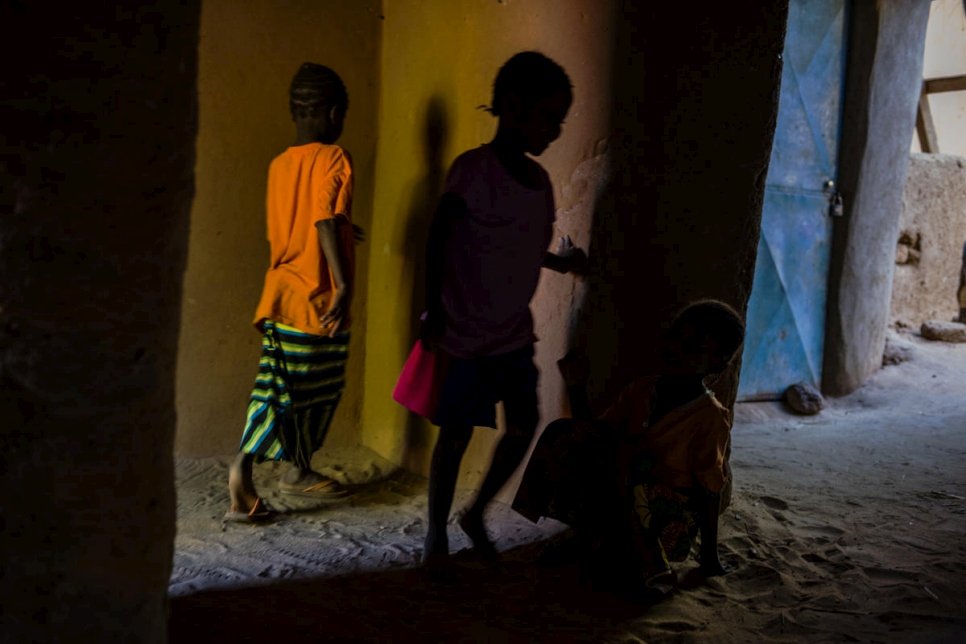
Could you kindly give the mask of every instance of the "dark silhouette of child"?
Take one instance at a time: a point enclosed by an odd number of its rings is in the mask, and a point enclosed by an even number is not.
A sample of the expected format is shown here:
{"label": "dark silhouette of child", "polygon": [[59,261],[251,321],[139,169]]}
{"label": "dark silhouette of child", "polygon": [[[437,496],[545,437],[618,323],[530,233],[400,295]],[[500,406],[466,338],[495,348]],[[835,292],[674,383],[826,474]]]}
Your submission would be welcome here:
{"label": "dark silhouette of child", "polygon": [[555,221],[553,190],[548,173],[529,155],[540,156],[561,133],[562,122],[573,100],[569,78],[558,64],[537,52],[520,52],[509,59],[497,73],[490,110],[499,120],[494,140],[462,154],[453,162],[431,227],[427,249],[426,319],[420,334],[425,347],[445,354],[449,369],[441,386],[439,407],[431,420],[441,428],[431,461],[427,534],[423,562],[432,577],[450,577],[447,523],[460,464],[475,426],[495,427],[495,403],[503,401],[507,426],[477,495],[459,522],[478,554],[490,560],[498,555],[483,526],[484,508],[519,465],[531,443],[538,422],[537,371],[533,361],[535,336],[530,306],[543,266],[563,273],[582,268],[586,257],[564,237],[556,255],[548,252]]}
{"label": "dark silhouette of child", "polygon": [[559,362],[571,399],[574,418],[557,420],[546,428],[534,450],[513,507],[534,522],[544,515],[568,523],[575,533],[567,548],[579,554],[596,580],[655,599],[669,592],[677,582],[669,562],[682,561],[690,554],[693,539],[700,533],[700,567],[707,577],[724,573],[717,551],[718,497],[726,481],[726,453],[731,429],[731,413],[707,390],[706,381],[724,371],[742,344],[744,331],[740,317],[725,303],[709,300],[691,304],[676,316],[662,342],[660,375],[638,378],[623,390],[614,404],[598,419],[593,418],[586,400],[586,362],[570,354]]}

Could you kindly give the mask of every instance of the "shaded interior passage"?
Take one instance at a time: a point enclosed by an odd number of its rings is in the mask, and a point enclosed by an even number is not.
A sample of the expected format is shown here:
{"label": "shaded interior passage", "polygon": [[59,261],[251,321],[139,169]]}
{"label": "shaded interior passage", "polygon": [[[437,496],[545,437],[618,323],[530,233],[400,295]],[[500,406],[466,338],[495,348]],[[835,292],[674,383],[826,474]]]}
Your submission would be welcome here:
{"label": "shaded interior passage", "polygon": [[[323,637],[368,641],[430,637],[446,640],[614,641],[631,638],[662,642],[690,636],[718,641],[953,641],[966,625],[966,603],[960,591],[966,576],[966,468],[966,417],[960,384],[966,376],[966,345],[931,344],[911,335],[890,334],[889,353],[902,363],[886,367],[853,395],[832,401],[819,417],[789,416],[778,403],[739,403],[734,434],[734,504],[721,516],[721,558],[734,572],[703,584],[697,582],[693,563],[681,570],[684,591],[649,609],[582,586],[578,565],[542,566],[534,562],[562,525],[548,520],[535,526],[501,504],[489,515],[506,562],[501,573],[488,570],[463,551],[457,555],[463,578],[454,586],[428,585],[416,566],[425,524],[425,481],[409,475],[364,487],[353,504],[291,511],[277,525],[254,528],[231,526],[223,533],[218,522],[226,497],[221,483],[224,461],[209,468],[181,467],[179,517],[171,607],[172,642],[190,636],[284,637],[307,642]],[[358,464],[348,477],[362,477],[379,467],[377,459],[341,453],[337,458]],[[252,619],[268,610],[285,616],[272,620]],[[454,551],[468,547],[465,540],[454,539]]]}

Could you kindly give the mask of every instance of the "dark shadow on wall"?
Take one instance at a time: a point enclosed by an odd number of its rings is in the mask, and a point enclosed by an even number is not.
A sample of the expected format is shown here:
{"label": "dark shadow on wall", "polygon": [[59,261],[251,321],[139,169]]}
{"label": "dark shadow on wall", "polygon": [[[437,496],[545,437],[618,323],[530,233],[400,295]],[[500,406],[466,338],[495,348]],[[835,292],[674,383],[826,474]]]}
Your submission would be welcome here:
{"label": "dark shadow on wall", "polygon": [[[575,327],[574,347],[591,358],[589,390],[592,405],[600,412],[633,377],[658,372],[658,344],[664,329],[679,309],[696,299],[715,298],[730,304],[744,317],[752,287],[766,177],[778,107],[787,1],[762,3],[747,0],[731,3],[706,3],[699,12],[686,3],[625,3],[617,27],[613,77],[611,180],[596,206],[589,252],[591,260],[588,294]],[[713,386],[720,400],[730,408],[735,402],[741,357]],[[723,491],[723,508],[730,504],[731,484]]]}
{"label": "dark shadow on wall", "polygon": [[[588,294],[576,325],[574,345],[591,357],[590,393],[596,408],[604,407],[632,377],[657,370],[657,341],[677,309],[698,298],[716,298],[733,305],[743,316],[752,285],[764,187],[778,105],[787,2],[745,2],[705,4],[699,12],[686,3],[624,3],[616,28],[610,182],[596,205],[589,253],[591,260]],[[738,365],[716,387],[723,402],[732,405],[736,393]]]}
{"label": "dark shadow on wall", "polygon": [[[413,285],[411,305],[411,324],[409,330],[410,345],[418,338],[420,324],[419,317],[425,306],[425,251],[429,228],[441,193],[446,169],[443,164],[443,155],[449,135],[449,120],[443,98],[435,94],[427,102],[424,115],[422,136],[423,174],[410,191],[411,199],[404,218],[405,223],[404,246],[407,258],[412,267]],[[414,414],[409,414],[407,418],[405,451],[402,466],[411,471],[422,471],[422,465],[413,461],[415,455],[428,454],[433,448],[433,435],[425,422]]]}

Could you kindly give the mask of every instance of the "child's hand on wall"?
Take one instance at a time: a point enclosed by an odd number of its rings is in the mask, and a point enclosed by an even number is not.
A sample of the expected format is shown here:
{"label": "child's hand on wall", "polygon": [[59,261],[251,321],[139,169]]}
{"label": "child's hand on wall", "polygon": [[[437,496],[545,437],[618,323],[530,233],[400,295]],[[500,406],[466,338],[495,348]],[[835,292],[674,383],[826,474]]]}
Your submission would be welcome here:
{"label": "child's hand on wall", "polygon": [[569,235],[564,235],[559,239],[555,254],[565,261],[565,272],[569,272],[584,275],[587,271],[588,259],[586,253],[581,249],[574,245]]}
{"label": "child's hand on wall", "polygon": [[434,309],[427,311],[420,316],[421,323],[419,332],[419,336],[425,350],[434,351],[437,347],[443,335],[444,329],[444,318],[441,306]]}

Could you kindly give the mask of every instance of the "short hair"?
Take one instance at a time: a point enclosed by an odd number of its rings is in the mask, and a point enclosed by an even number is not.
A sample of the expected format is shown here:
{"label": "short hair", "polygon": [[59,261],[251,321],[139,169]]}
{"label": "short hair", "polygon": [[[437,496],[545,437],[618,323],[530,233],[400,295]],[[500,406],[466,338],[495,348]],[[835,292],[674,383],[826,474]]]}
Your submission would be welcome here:
{"label": "short hair", "polygon": [[558,92],[566,93],[572,101],[572,84],[565,70],[557,63],[541,53],[534,51],[523,51],[514,55],[500,68],[494,81],[491,105],[486,109],[495,116],[500,116],[507,96],[511,94],[518,96],[526,104],[531,105],[540,99]]}
{"label": "short hair", "polygon": [[716,340],[724,353],[730,358],[735,354],[744,340],[745,326],[739,315],[730,305],[717,300],[707,299],[691,303],[686,306],[673,318],[667,333],[668,339],[676,339],[685,328],[691,328]]}
{"label": "short hair", "polygon": [[289,92],[290,108],[293,116],[312,116],[327,108],[334,107],[346,108],[348,104],[348,96],[346,88],[338,74],[328,67],[310,62],[306,62],[301,65],[291,81]]}

